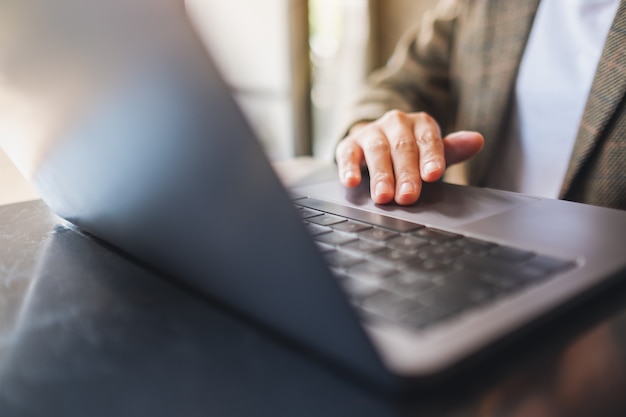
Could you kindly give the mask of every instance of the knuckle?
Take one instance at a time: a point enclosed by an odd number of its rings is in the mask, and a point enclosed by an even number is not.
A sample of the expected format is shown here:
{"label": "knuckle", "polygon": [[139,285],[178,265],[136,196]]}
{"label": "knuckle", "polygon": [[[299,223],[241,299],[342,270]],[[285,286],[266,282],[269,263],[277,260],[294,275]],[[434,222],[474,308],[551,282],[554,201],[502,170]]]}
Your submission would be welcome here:
{"label": "knuckle", "polygon": [[382,116],[381,120],[388,123],[404,123],[408,120],[407,114],[399,110],[395,109],[393,110],[388,111]]}
{"label": "knuckle", "polygon": [[417,136],[417,143],[421,146],[429,146],[441,140],[431,132],[427,131]]}
{"label": "knuckle", "polygon": [[413,121],[416,126],[420,126],[424,130],[434,132],[439,136],[441,136],[441,132],[440,127],[437,121],[429,114],[425,112],[417,112],[411,114]]}
{"label": "knuckle", "polygon": [[390,148],[389,142],[385,139],[377,136],[378,137],[373,137],[367,140],[364,147],[364,151],[369,154],[378,153],[385,153],[389,152]]}
{"label": "knuckle", "polygon": [[433,121],[433,119],[428,113],[421,111],[413,113],[413,116],[417,119],[421,121],[429,121],[427,122]]}
{"label": "knuckle", "polygon": [[395,141],[393,147],[393,151],[406,152],[415,152],[417,149],[417,144],[414,138],[411,138],[407,136],[402,136]]}

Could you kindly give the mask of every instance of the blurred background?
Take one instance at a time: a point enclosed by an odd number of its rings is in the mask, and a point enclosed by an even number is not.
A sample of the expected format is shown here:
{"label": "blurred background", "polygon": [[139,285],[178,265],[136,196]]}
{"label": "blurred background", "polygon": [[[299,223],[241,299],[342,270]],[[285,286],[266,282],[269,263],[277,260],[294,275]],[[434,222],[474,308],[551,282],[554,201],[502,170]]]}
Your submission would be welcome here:
{"label": "blurred background", "polygon": [[[424,12],[433,6],[436,0],[185,0],[189,15],[210,52],[215,58],[244,112],[259,136],[268,155],[275,162],[299,156],[308,155],[331,161],[335,144],[345,128],[345,113],[356,92],[370,71],[384,64],[389,57],[397,40],[408,27],[417,23]],[[4,153],[0,153],[0,204],[36,198],[36,193],[22,177]]]}

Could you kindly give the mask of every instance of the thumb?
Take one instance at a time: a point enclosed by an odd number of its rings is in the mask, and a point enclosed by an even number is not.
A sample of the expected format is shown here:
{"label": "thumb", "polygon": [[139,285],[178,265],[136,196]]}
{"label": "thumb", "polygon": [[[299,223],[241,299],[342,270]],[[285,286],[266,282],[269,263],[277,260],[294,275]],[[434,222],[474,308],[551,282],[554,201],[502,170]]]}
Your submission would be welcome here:
{"label": "thumb", "polygon": [[459,131],[447,135],[443,140],[446,163],[448,166],[465,161],[477,153],[483,148],[484,142],[484,138],[480,133],[472,131]]}

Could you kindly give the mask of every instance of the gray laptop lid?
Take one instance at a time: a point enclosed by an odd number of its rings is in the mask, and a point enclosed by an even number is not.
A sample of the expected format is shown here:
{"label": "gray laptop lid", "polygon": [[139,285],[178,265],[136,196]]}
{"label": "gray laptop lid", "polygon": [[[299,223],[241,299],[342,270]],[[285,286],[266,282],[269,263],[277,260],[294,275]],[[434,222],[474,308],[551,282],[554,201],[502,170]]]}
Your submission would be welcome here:
{"label": "gray laptop lid", "polygon": [[278,182],[262,150],[187,21],[181,2],[169,0],[56,0],[4,1],[0,6],[0,94],[5,100],[0,119],[12,135],[3,138],[3,146],[36,187],[46,203],[58,214],[169,276],[178,279],[335,361],[381,381],[387,374],[343,295],[292,208],[288,196]]}

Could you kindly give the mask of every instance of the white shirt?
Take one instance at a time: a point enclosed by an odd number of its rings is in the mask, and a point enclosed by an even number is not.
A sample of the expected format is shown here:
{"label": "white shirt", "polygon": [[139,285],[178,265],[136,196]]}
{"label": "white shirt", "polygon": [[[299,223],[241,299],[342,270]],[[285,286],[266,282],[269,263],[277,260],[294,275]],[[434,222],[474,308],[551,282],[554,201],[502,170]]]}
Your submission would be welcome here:
{"label": "white shirt", "polygon": [[488,186],[540,196],[554,198],[558,196],[572,152],[581,118],[605,41],[619,4],[619,0],[541,0],[522,60],[515,88],[515,95],[507,139],[495,164],[488,181]]}

